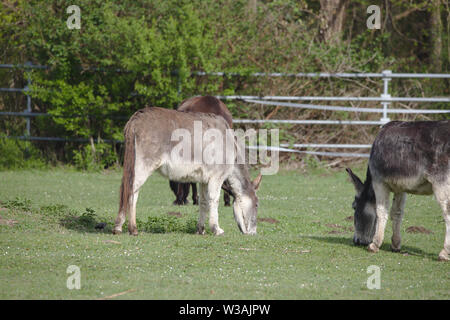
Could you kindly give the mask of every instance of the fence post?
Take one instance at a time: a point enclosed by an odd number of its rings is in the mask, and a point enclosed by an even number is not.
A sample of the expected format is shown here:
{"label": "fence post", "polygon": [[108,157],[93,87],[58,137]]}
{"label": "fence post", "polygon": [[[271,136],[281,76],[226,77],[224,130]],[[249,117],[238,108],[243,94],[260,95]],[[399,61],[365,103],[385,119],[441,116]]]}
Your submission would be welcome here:
{"label": "fence post", "polygon": [[[389,93],[389,81],[391,81],[391,79],[390,75],[392,74],[391,70],[383,70],[382,75],[383,73],[383,94],[381,94],[381,98],[385,99],[389,99],[392,97]],[[383,111],[383,115],[381,119],[379,120],[385,123],[389,122],[390,120],[387,114],[387,110],[390,104],[390,102],[382,101]]]}
{"label": "fence post", "polygon": [[[25,86],[24,91],[27,97],[27,109],[23,112],[30,113],[31,113],[32,109],[31,108],[31,97],[29,93],[31,84],[31,79],[29,74],[30,73],[26,71],[27,79],[27,85]],[[31,130],[31,117],[27,116],[26,119],[26,135],[28,136],[32,135],[30,134]],[[25,63],[26,64],[24,65],[29,67],[33,64],[29,61]]]}

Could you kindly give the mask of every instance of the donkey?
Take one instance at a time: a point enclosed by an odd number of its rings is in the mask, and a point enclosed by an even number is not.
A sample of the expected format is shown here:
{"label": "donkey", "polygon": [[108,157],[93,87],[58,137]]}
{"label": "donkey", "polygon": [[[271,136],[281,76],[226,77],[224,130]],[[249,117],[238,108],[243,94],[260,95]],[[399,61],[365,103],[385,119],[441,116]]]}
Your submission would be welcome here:
{"label": "donkey", "polygon": [[230,190],[234,195],[233,210],[235,219],[241,232],[245,234],[256,234],[256,228],[258,201],[256,193],[261,181],[261,174],[256,180],[251,182],[247,166],[239,161],[225,161],[221,164],[195,160],[195,155],[200,150],[212,147],[219,149],[225,144],[220,144],[220,139],[202,139],[202,143],[194,143],[190,144],[194,158],[180,160],[173,156],[179,151],[177,143],[173,141],[173,133],[180,128],[195,138],[196,132],[196,126],[200,123],[203,129],[214,130],[230,141],[236,153],[241,152],[242,146],[236,142],[235,136],[224,118],[213,114],[182,112],[155,107],[147,107],[136,112],[127,123],[124,130],[125,144],[124,166],[122,181],[120,189],[120,202],[118,215],[115,221],[114,234],[120,234],[127,212],[129,217],[128,228],[130,235],[137,235],[136,216],[136,205],[140,188],[151,174],[155,171],[172,180],[184,182],[198,182],[200,195],[199,204],[200,213],[196,232],[204,235],[206,215],[209,212],[209,226],[214,235],[220,235],[225,232],[219,227],[218,218],[218,205],[221,187],[224,181],[228,179]]}
{"label": "donkey", "polygon": [[[181,102],[177,109],[179,111],[213,113],[221,116],[226,120],[230,127],[233,126],[231,113],[222,101],[212,96],[195,96],[187,99]],[[194,205],[198,205],[198,196],[196,183],[184,183],[173,181],[169,181],[170,187],[176,197],[174,204],[177,205],[183,205],[188,203],[187,199],[191,185],[192,187],[192,200]],[[224,187],[224,206],[230,206],[230,195],[227,187]]]}
{"label": "donkey", "polygon": [[376,137],[371,150],[365,182],[363,183],[350,169],[346,169],[356,190],[356,196],[353,203],[355,232],[353,242],[357,245],[368,245],[368,250],[377,253],[383,241],[385,228],[388,217],[389,196],[390,192],[394,193],[393,202],[390,214],[393,225],[391,248],[394,252],[400,251],[401,243],[400,228],[404,212],[406,193],[422,195],[434,194],[442,210],[446,228],[444,248],[439,255],[439,260],[449,260],[450,246],[450,120],[444,121],[428,121],[406,122],[394,121],[384,125]]}

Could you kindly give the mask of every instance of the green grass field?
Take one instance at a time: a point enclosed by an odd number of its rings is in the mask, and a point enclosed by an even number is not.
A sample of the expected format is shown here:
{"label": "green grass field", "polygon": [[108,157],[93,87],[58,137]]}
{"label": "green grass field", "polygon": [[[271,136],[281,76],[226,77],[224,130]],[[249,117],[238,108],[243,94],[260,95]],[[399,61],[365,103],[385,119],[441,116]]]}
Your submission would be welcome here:
{"label": "green grass field", "polygon": [[[105,298],[130,299],[450,299],[450,263],[436,261],[443,244],[445,227],[439,206],[432,196],[408,196],[402,229],[403,245],[401,254],[390,252],[391,223],[387,228],[385,242],[378,254],[371,254],[362,247],[354,247],[351,242],[353,223],[348,217],[352,215],[353,187],[344,172],[321,172],[308,174],[286,171],[273,176],[264,176],[259,193],[260,205],[258,215],[263,220],[258,223],[258,236],[241,236],[233,218],[232,209],[223,205],[223,198],[219,210],[219,221],[226,234],[217,238],[209,234],[202,236],[192,234],[198,214],[198,207],[191,205],[180,207],[171,205],[173,198],[167,180],[156,174],[147,181],[139,196],[137,213],[140,234],[135,238],[125,233],[116,237],[110,233],[118,206],[118,194],[121,177],[121,172],[85,173],[62,168],[42,171],[0,171],[0,299],[90,299]],[[66,285],[69,265],[79,266],[81,274],[81,289],[69,290]],[[371,274],[366,271],[371,264],[381,268],[381,288],[369,290],[366,283]],[[407,233],[406,229],[412,226],[424,227],[433,233]],[[97,231],[94,227],[97,222],[107,222],[105,230]],[[168,212],[179,212],[182,216],[169,215]]]}

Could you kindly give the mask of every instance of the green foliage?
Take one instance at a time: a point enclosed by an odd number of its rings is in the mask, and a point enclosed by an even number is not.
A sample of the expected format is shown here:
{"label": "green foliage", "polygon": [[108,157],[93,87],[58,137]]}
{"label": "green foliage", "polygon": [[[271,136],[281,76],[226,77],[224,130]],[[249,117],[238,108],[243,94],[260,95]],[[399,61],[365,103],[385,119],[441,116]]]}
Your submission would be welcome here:
{"label": "green foliage", "polygon": [[182,219],[172,216],[149,216],[146,222],[143,222],[137,219],[137,225],[138,229],[143,230],[147,232],[154,233],[168,233],[173,232],[192,233],[196,233],[196,220],[192,218],[188,219]]}
{"label": "green foliage", "polygon": [[90,208],[86,208],[85,212],[82,213],[80,217],[78,217],[78,222],[82,225],[86,227],[94,227],[96,223],[96,217],[97,217],[94,209]]}
{"label": "green foliage", "polygon": [[67,205],[59,204],[53,204],[49,205],[41,206],[39,212],[44,215],[56,217],[75,216],[76,212],[68,207]]}
{"label": "green foliage", "polygon": [[73,159],[75,166],[78,169],[90,171],[97,171],[113,166],[118,160],[117,156],[114,149],[112,145],[103,142],[99,142],[92,145],[88,145],[80,146],[82,150],[74,150],[74,154]]}
{"label": "green foliage", "polygon": [[[49,66],[48,70],[36,70],[0,75],[1,87],[25,84],[27,76],[32,78],[33,107],[53,116],[45,119],[33,119],[32,127],[36,135],[105,140],[122,140],[124,123],[137,110],[148,105],[174,108],[181,100],[194,95],[212,94],[217,95],[315,95],[326,96],[352,94],[356,96],[377,95],[382,91],[382,84],[369,79],[334,79],[329,81],[297,78],[257,78],[248,76],[253,72],[379,72],[387,68],[397,72],[417,72],[430,71],[430,32],[428,24],[430,8],[424,0],[417,2],[391,1],[389,11],[382,7],[382,16],[388,11],[393,21],[392,26],[383,22],[383,30],[368,30],[366,24],[368,0],[348,1],[341,41],[328,43],[321,38],[320,27],[323,23],[320,3],[316,1],[294,0],[259,1],[255,11],[248,0],[188,0],[120,1],[81,0],[76,3],[81,9],[81,29],[68,29],[66,8],[74,3],[68,0],[36,1],[18,1],[6,0],[0,10],[0,53],[5,62],[22,64],[27,61]],[[116,163],[118,159],[114,148],[100,143],[93,152],[90,145],[53,145],[60,159],[74,163],[77,168],[91,170],[108,167]],[[391,95],[418,96],[448,95],[448,85],[440,80],[429,80],[421,85],[413,81],[392,87]],[[273,107],[258,107],[240,102],[227,101],[227,105],[235,118],[265,118],[272,115]],[[300,141],[306,136],[313,136],[315,129],[302,130],[295,126],[286,126],[280,131],[283,142]],[[275,114],[281,119],[323,118],[324,113],[284,109]],[[0,128],[12,135],[22,135],[23,119],[9,121],[0,118]],[[23,111],[20,101],[0,95],[0,109]],[[442,32],[443,64],[448,70],[448,33]],[[227,76],[191,76],[191,71],[224,71]],[[21,157],[19,152],[0,160],[0,167],[9,168],[13,158]],[[327,141],[334,137],[335,130],[326,128],[319,138]],[[349,143],[357,138],[348,130],[337,138]],[[442,7],[442,22],[448,24],[448,8]],[[370,128],[365,131],[357,137],[371,137]],[[17,159],[17,167],[28,166]],[[361,117],[375,117],[379,115],[361,115]],[[449,107],[443,104],[437,108]]]}
{"label": "green foliage", "polygon": [[0,170],[6,170],[22,168],[26,169],[35,168],[42,168],[46,167],[46,165],[42,158],[41,152],[34,146],[30,142],[12,139],[8,139],[4,137],[0,136]]}
{"label": "green foliage", "polygon": [[11,209],[22,211],[30,211],[32,208],[32,203],[30,199],[23,198],[19,197],[17,197],[13,200],[8,200],[2,203],[2,206],[6,208]]}

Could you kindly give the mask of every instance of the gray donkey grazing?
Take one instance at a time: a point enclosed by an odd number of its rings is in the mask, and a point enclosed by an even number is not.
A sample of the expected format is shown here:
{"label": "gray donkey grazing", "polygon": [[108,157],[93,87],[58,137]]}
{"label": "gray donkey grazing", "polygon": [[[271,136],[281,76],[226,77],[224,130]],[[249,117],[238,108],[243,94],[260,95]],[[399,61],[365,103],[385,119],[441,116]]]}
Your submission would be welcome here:
{"label": "gray donkey grazing", "polygon": [[347,171],[356,189],[356,197],[353,203],[355,231],[353,240],[356,245],[368,245],[368,251],[377,252],[383,241],[385,228],[388,217],[389,196],[390,192],[394,193],[393,203],[390,214],[393,225],[393,233],[391,247],[392,251],[399,251],[401,247],[400,227],[404,212],[406,193],[422,195],[434,194],[442,210],[446,229],[444,247],[439,255],[439,260],[449,261],[450,249],[450,121],[428,121],[406,122],[393,121],[383,126],[373,144],[368,165],[366,180],[364,184],[349,168]]}
{"label": "gray donkey grazing", "polygon": [[[130,235],[137,235],[136,218],[136,205],[140,188],[151,174],[155,171],[172,180],[183,182],[199,182],[199,206],[200,214],[196,230],[200,234],[204,234],[206,216],[209,212],[209,225],[214,235],[221,235],[224,231],[219,227],[218,218],[218,206],[221,187],[224,181],[228,179],[230,190],[235,198],[233,205],[234,216],[240,230],[245,234],[256,234],[256,228],[258,199],[255,193],[261,182],[261,175],[251,182],[246,164],[235,159],[218,163],[212,163],[195,160],[196,151],[215,147],[218,152],[226,151],[222,140],[232,141],[233,154],[242,154],[241,146],[237,143],[235,137],[226,120],[219,115],[191,112],[183,112],[155,107],[149,107],[137,111],[127,123],[124,130],[125,142],[125,149],[123,175],[120,191],[120,206],[113,233],[121,233],[127,212],[129,217],[128,227]],[[179,142],[173,140],[173,133],[183,129],[191,137],[196,141],[189,141],[189,148],[194,156],[187,159],[174,157],[178,152]],[[196,126],[200,123],[203,132],[210,130],[220,133],[221,138],[196,140]]]}

